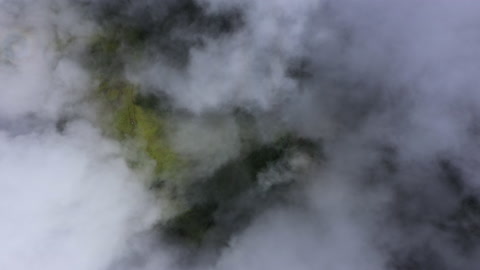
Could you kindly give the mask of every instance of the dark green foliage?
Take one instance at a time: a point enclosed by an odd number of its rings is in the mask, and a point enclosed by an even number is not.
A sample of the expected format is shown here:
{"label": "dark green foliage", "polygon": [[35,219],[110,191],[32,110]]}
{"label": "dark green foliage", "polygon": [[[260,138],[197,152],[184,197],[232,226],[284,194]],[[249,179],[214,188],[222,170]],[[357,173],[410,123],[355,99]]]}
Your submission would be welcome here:
{"label": "dark green foliage", "polygon": [[[257,175],[261,172],[282,159],[291,151],[295,149],[307,149],[313,152],[317,144],[308,140],[291,136],[285,136],[270,144],[260,145],[245,155],[224,165],[209,178],[201,180],[189,187],[186,197],[192,206],[190,210],[173,219],[167,226],[169,232],[187,241],[201,242],[210,230],[223,231],[224,237],[228,238],[232,230],[235,230],[250,219],[254,210],[248,202],[242,202],[245,196],[254,194],[253,190],[257,189]],[[252,197],[250,201],[260,199]],[[232,223],[239,225],[232,227]],[[226,238],[219,241],[225,242]]]}
{"label": "dark green foliage", "polygon": [[159,107],[160,103],[160,102],[159,98],[156,95],[149,93],[142,95],[136,95],[133,102],[136,105],[141,107],[145,109],[154,110]]}
{"label": "dark green foliage", "polygon": [[134,57],[141,54],[144,49],[146,44],[147,33],[141,29],[119,25],[111,24],[104,27],[102,32],[94,36],[91,40],[87,50],[86,64],[97,73],[97,76],[109,77],[121,75],[125,66],[125,60],[129,57]]}
{"label": "dark green foliage", "polygon": [[247,156],[246,161],[248,165],[251,169],[252,176],[255,176],[255,174],[264,169],[284,156],[286,152],[295,149],[305,151],[312,155],[316,148],[316,145],[313,141],[290,135],[288,135],[281,138],[272,144],[264,145],[257,148]]}
{"label": "dark green foliage", "polygon": [[235,30],[243,24],[242,21],[241,14],[235,10],[219,14],[207,14],[200,5],[199,6],[195,1],[179,1],[178,5],[174,6],[165,18],[160,25],[161,31],[166,32],[183,27],[184,28],[189,28],[195,30],[195,32],[207,34],[215,36],[221,34],[230,33]]}
{"label": "dark green foliage", "polygon": [[[142,151],[152,160],[156,162],[154,181],[149,186],[153,191],[167,190],[172,201],[186,202],[188,210],[169,220],[158,227],[170,237],[180,239],[196,244],[202,244],[211,231],[215,231],[220,243],[226,241],[231,233],[250,220],[255,210],[251,203],[263,196],[255,193],[258,188],[258,174],[285,158],[293,151],[300,150],[309,153],[316,152],[317,145],[311,141],[289,135],[267,144],[255,142],[256,135],[253,126],[254,116],[240,110],[233,114],[240,126],[244,150],[240,157],[225,164],[207,179],[197,179],[184,185],[176,184],[171,181],[183,165],[181,158],[170,148],[166,139],[164,116],[169,109],[169,101],[166,97],[143,93],[148,92],[126,81],[123,76],[126,65],[133,62],[137,59],[158,60],[171,67],[182,68],[188,64],[191,49],[204,46],[207,39],[219,38],[233,33],[243,25],[242,14],[235,10],[222,13],[208,13],[194,0],[181,0],[176,2],[172,1],[164,14],[155,14],[156,4],[150,8],[146,2],[144,8],[130,12],[131,1],[104,1],[105,8],[96,16],[103,31],[91,39],[86,61],[88,66],[94,73],[99,83],[96,93],[108,113],[113,137],[122,140],[134,140]],[[299,74],[307,69],[301,64],[296,68]],[[131,166],[137,166],[138,160],[130,160]],[[248,204],[243,199],[248,196],[253,196]]]}
{"label": "dark green foliage", "polygon": [[184,213],[173,219],[168,222],[163,228],[167,234],[172,237],[176,237],[193,242],[197,244],[201,242],[205,234],[215,223],[212,213],[217,209],[217,205],[213,204],[205,204],[203,205],[197,205],[192,208]]}
{"label": "dark green foliage", "polygon": [[203,6],[194,0],[183,0],[163,1],[138,3],[138,2],[116,0],[112,1],[103,0],[96,5],[90,5],[91,10],[95,12],[94,18],[101,24],[107,24],[114,23],[118,25],[125,25],[132,26],[150,33],[167,34],[174,30],[190,28],[199,33],[214,35],[219,34],[229,33],[237,29],[244,24],[240,11],[236,10],[223,11],[222,13],[207,13]]}
{"label": "dark green foliage", "polygon": [[139,53],[148,54],[148,58],[160,58],[172,66],[183,67],[188,63],[191,47],[202,47],[206,38],[218,38],[232,33],[244,25],[241,13],[236,10],[224,11],[220,13],[207,13],[201,5],[192,0],[179,0],[168,3],[145,3],[135,4],[128,1],[104,1],[100,4],[90,6],[96,13],[95,18],[106,31],[105,39],[92,46],[92,55],[94,60],[105,66],[118,66],[116,60],[111,57],[113,52],[120,50],[122,56]]}

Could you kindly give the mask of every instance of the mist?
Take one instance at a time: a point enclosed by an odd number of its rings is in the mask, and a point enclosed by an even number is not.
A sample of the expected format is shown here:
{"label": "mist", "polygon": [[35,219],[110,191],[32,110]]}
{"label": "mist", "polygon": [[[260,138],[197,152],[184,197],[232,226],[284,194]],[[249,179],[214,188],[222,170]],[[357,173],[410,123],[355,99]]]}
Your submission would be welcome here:
{"label": "mist", "polygon": [[480,63],[480,4],[473,1],[300,0],[296,1],[222,0],[136,1],[0,0],[0,269],[152,270],[157,269],[258,269],[473,270],[479,267],[480,222],[479,171]]}

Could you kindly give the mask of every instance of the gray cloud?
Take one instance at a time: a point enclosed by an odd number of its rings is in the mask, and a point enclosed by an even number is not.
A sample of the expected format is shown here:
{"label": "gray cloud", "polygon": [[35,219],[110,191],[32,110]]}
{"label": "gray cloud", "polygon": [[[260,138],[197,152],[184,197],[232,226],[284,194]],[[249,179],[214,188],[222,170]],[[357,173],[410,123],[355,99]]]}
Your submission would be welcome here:
{"label": "gray cloud", "polygon": [[[65,1],[22,2],[0,1],[0,191],[0,215],[5,222],[0,226],[1,252],[0,266],[6,269],[31,269],[35,264],[44,269],[248,269],[477,269],[479,247],[478,140],[479,95],[477,91],[480,47],[478,3],[470,1],[403,1],[303,0],[297,1],[201,0],[194,1],[83,1],[81,5]],[[146,172],[131,170],[125,160],[125,147],[102,135],[93,104],[87,101],[93,74],[83,62],[89,38],[110,22],[142,29],[146,34],[142,51],[133,57],[128,50],[121,51],[125,77],[141,86],[141,92],[167,98],[173,102],[168,133],[172,147],[196,164],[191,173],[207,177],[223,166],[243,155],[245,125],[231,114],[247,113],[254,135],[260,142],[273,142],[280,134],[291,133],[322,145],[323,151],[301,174],[294,174],[280,166],[271,166],[261,177],[293,178],[287,191],[278,197],[255,200],[254,191],[238,199],[237,205],[259,204],[249,223],[240,226],[221,248],[205,245],[193,248],[170,242],[154,227],[164,207],[141,184]],[[63,132],[56,131],[55,122],[73,114],[76,121],[68,122]],[[58,50],[59,41],[72,40],[66,50]]]}

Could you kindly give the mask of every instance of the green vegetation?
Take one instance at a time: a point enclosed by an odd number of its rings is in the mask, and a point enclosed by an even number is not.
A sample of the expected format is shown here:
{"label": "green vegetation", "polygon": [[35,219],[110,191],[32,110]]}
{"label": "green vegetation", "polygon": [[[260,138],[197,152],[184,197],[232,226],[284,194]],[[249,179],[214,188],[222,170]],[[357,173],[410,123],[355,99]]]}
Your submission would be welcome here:
{"label": "green vegetation", "polygon": [[[93,71],[98,83],[93,96],[96,101],[101,105],[100,113],[105,132],[118,140],[132,142],[138,152],[142,153],[155,162],[155,167],[153,179],[152,187],[164,186],[155,182],[165,178],[173,178],[181,168],[181,162],[179,157],[168,145],[165,130],[165,112],[156,109],[161,102],[156,96],[151,95],[145,96],[139,92],[139,86],[134,85],[123,78],[124,62],[124,57],[135,54],[141,49],[144,36],[142,31],[124,27],[110,26],[104,31],[91,38],[89,49],[87,63]],[[130,160],[131,166],[136,166],[141,160]]]}
{"label": "green vegetation", "polygon": [[[189,242],[200,244],[209,231],[216,229],[225,232],[224,236],[228,237],[230,228],[226,228],[231,224],[224,224],[221,218],[223,212],[228,214],[230,222],[235,219],[235,223],[241,224],[249,220],[252,214],[252,209],[240,199],[251,191],[257,189],[258,174],[287,156],[292,150],[313,151],[317,146],[311,141],[289,135],[286,135],[269,144],[256,146],[250,151],[239,158],[229,162],[216,171],[213,175],[190,186],[188,191],[191,208],[187,211],[170,220],[165,226],[166,231],[170,234]],[[254,197],[250,200],[259,200],[260,198]],[[226,239],[220,239],[223,243]],[[260,196],[267,196],[267,193]]]}
{"label": "green vegetation", "polygon": [[118,82],[114,83],[105,81],[100,84],[97,90],[97,96],[101,102],[103,109],[106,113],[108,121],[107,133],[120,140],[128,140],[133,141],[137,148],[155,162],[155,174],[160,175],[174,176],[176,170],[180,169],[180,159],[168,145],[165,130],[165,117],[157,112],[154,107],[143,106],[137,103],[139,99],[138,87],[126,82]]}
{"label": "green vegetation", "polygon": [[157,29],[146,32],[140,28],[126,27],[124,23],[105,24],[103,31],[92,37],[87,55],[86,63],[96,78],[96,85],[92,96],[99,106],[100,122],[106,134],[128,145],[128,150],[133,152],[128,161],[131,167],[141,167],[145,157],[155,162],[150,189],[165,195],[162,199],[167,199],[166,204],[171,205],[172,217],[158,226],[172,237],[180,238],[190,243],[201,244],[208,233],[215,229],[223,230],[228,238],[229,230],[224,228],[225,222],[218,218],[228,212],[230,220],[248,220],[251,216],[251,209],[237,203],[240,199],[258,186],[258,174],[285,158],[295,149],[314,151],[316,147],[313,142],[288,135],[284,136],[269,144],[258,143],[253,116],[239,110],[232,114],[241,130],[242,149],[240,157],[225,164],[206,179],[185,179],[196,177],[185,172],[189,165],[169,146],[166,130],[170,112],[164,99],[154,95],[144,95],[139,87],[124,79],[125,61],[133,59],[145,53],[146,43],[154,31],[165,34],[158,38],[158,49],[167,54],[178,63],[184,63],[183,58],[188,59],[189,42],[168,38],[168,31],[179,26],[190,28],[191,24],[182,25],[182,22],[197,22],[199,29],[209,29],[216,33],[229,33],[239,24],[240,17],[233,18],[236,22],[230,23],[226,17],[201,17],[199,6],[185,4],[179,7],[178,13],[172,12]]}
{"label": "green vegetation", "polygon": [[164,227],[164,229],[169,235],[171,237],[173,236],[200,245],[205,235],[215,224],[213,214],[218,207],[214,204],[206,204],[204,205],[197,205],[193,207],[187,211],[168,221]]}

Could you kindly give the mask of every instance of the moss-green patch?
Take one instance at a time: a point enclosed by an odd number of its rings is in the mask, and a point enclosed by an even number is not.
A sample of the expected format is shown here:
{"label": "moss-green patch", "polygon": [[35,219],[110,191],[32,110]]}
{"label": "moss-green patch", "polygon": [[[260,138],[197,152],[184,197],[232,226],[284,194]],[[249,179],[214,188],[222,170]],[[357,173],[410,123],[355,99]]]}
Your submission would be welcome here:
{"label": "moss-green patch", "polygon": [[[110,119],[107,123],[107,133],[120,140],[130,140],[134,141],[137,148],[155,162],[155,173],[165,175],[175,175],[175,171],[180,169],[180,159],[176,153],[169,147],[165,131],[165,118],[160,114],[158,114],[154,107],[145,107],[135,101],[139,99],[138,87],[125,81],[109,81],[105,80],[100,82],[96,93],[101,102],[103,110],[105,111],[105,118]],[[135,160],[130,163],[136,164]]]}
{"label": "moss-green patch", "polygon": [[103,25],[102,30],[90,38],[86,59],[86,63],[92,71],[98,83],[93,92],[93,97],[100,105],[99,114],[105,133],[120,141],[127,143],[132,154],[128,158],[128,164],[132,167],[141,167],[147,157],[155,162],[154,174],[151,187],[162,187],[166,178],[175,178],[182,166],[181,160],[168,144],[165,132],[166,111],[156,109],[159,103],[158,98],[152,95],[142,95],[139,90],[139,86],[134,85],[124,79],[125,60],[143,52],[148,34],[149,33],[137,27],[132,27],[116,22],[110,22]]}

